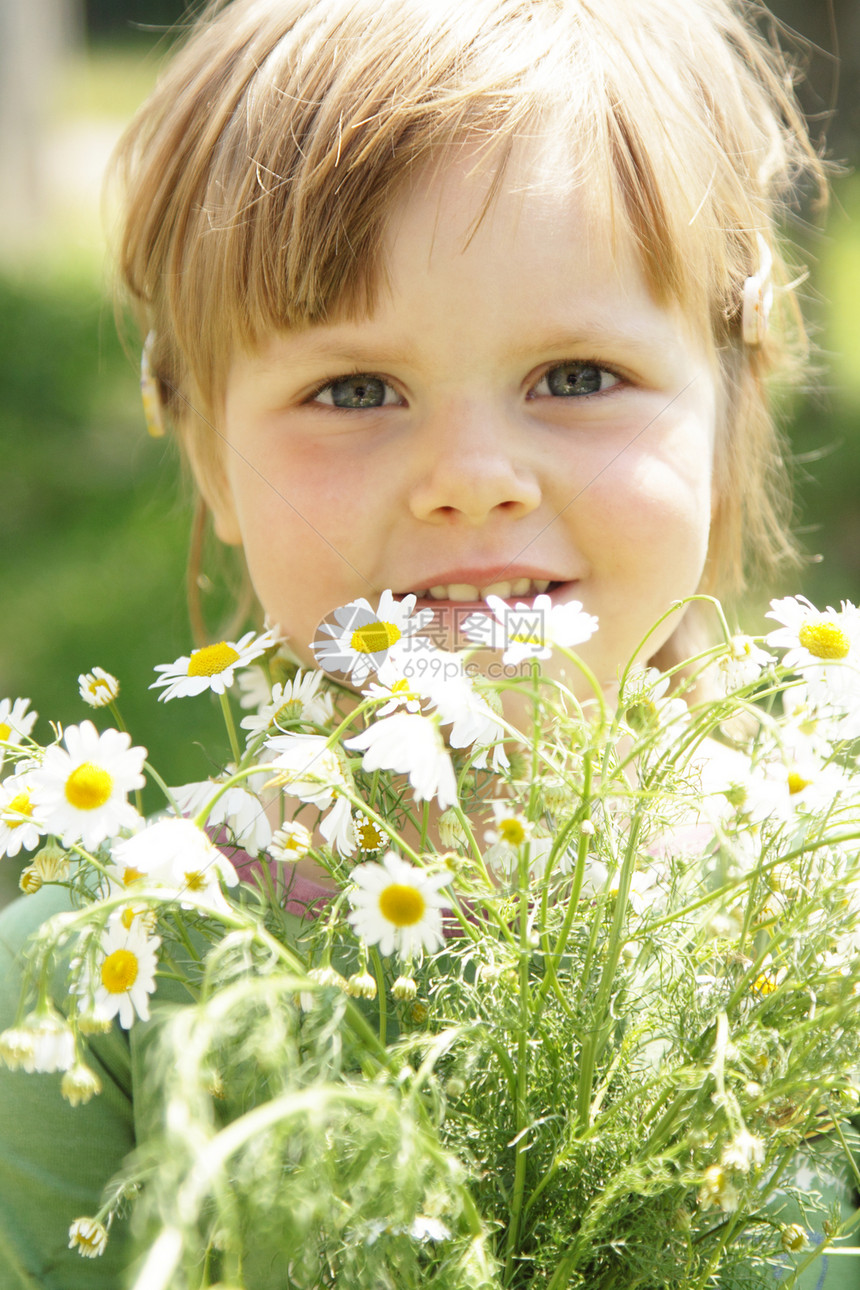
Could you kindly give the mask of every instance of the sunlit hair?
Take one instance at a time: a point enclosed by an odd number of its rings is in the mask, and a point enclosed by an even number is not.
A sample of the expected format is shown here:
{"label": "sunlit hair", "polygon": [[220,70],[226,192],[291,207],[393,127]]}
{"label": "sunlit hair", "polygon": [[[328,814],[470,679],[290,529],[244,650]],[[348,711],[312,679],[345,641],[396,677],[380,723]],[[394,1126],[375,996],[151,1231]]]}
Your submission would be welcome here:
{"label": "sunlit hair", "polygon": [[[233,0],[209,5],[125,136],[116,160],[125,198],[119,257],[122,280],[139,310],[142,333],[155,330],[153,361],[165,403],[210,502],[222,486],[219,428],[225,376],[236,349],[250,349],[272,329],[298,328],[370,310],[386,269],[380,255],[391,208],[410,180],[463,140],[485,146],[499,186],[514,145],[533,137],[554,142],[561,183],[582,183],[611,239],[634,238],[655,300],[679,303],[694,327],[705,333],[722,375],[716,478],[717,501],[704,588],[724,595],[741,588],[749,558],[766,574],[791,554],[784,457],[768,404],[768,379],[803,361],[803,334],[784,251],[776,230],[799,197],[825,193],[823,171],[796,106],[785,62],[750,22],[762,9],[721,0]],[[757,232],[774,250],[778,324],[761,346],[747,346],[740,337],[743,282],[758,266]]]}

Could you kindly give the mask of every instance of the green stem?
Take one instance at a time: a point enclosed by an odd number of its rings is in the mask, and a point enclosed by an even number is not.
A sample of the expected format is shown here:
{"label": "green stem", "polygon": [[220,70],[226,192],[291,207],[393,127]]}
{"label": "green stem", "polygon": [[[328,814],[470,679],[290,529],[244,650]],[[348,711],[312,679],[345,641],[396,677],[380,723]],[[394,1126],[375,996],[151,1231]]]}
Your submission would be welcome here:
{"label": "green stem", "polygon": [[219,697],[229,740],[234,763],[238,766],[241,760],[241,756],[236,728],[230,703],[226,691],[222,691]]}

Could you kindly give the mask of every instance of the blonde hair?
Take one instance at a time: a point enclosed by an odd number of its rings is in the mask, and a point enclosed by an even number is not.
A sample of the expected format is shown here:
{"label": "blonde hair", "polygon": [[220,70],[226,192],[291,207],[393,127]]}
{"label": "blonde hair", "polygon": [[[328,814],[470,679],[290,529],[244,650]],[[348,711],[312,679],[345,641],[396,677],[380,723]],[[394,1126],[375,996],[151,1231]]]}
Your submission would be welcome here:
{"label": "blonde hair", "polygon": [[[384,268],[381,257],[388,215],[409,178],[463,139],[484,141],[501,184],[507,159],[517,140],[558,131],[560,164],[610,212],[609,236],[633,236],[655,299],[677,302],[710,338],[721,370],[722,413],[716,463],[717,504],[703,588],[723,595],[741,589],[748,557],[766,574],[794,551],[788,530],[785,456],[769,406],[767,383],[803,356],[803,332],[777,227],[806,184],[823,200],[824,173],[795,102],[786,63],[752,24],[761,7],[717,0],[240,0],[208,4],[160,84],[130,126],[117,157],[126,206],[119,251],[120,275],[139,312],[142,332],[155,331],[152,359],[166,405],[210,502],[222,486],[218,429],[225,374],[236,347],[251,349],[271,330],[300,328],[370,309]],[[772,249],[782,323],[758,346],[743,344],[740,317],[744,282],[759,266],[758,233]]]}

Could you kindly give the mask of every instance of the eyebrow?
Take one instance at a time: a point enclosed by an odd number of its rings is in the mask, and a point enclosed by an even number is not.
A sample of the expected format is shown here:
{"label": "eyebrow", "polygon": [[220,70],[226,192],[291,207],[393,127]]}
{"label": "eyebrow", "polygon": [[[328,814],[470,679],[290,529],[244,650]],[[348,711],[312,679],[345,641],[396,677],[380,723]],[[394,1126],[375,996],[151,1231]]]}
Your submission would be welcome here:
{"label": "eyebrow", "polygon": [[[635,354],[648,354],[677,345],[679,338],[675,328],[657,326],[654,319],[640,326],[618,327],[596,320],[584,326],[580,321],[576,330],[560,327],[544,333],[535,335],[505,351],[507,357],[514,361],[527,359],[541,353],[552,353],[563,356],[565,350],[588,351],[591,346],[600,349],[618,347]],[[314,328],[312,333],[299,334],[295,339],[301,341],[301,358],[358,366],[363,364],[415,366],[419,364],[419,351],[411,345],[392,344],[383,338],[378,341],[357,337],[354,341],[327,339],[324,333]]]}

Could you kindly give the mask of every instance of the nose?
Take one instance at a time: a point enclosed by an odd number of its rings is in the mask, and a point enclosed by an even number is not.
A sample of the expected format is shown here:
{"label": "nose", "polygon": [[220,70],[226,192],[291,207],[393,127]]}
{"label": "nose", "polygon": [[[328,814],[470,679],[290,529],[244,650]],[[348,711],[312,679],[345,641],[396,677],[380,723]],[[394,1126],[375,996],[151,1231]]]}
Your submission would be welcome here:
{"label": "nose", "polygon": [[422,429],[413,472],[413,482],[409,499],[411,512],[418,519],[437,524],[462,524],[478,526],[495,517],[520,518],[535,510],[542,501],[542,490],[520,431],[499,413],[492,413],[484,406],[459,406],[448,406],[436,417],[428,418]]}

